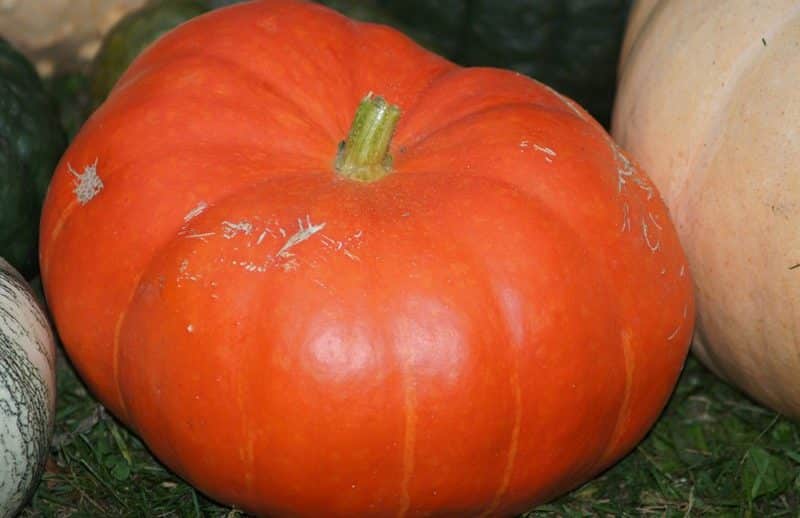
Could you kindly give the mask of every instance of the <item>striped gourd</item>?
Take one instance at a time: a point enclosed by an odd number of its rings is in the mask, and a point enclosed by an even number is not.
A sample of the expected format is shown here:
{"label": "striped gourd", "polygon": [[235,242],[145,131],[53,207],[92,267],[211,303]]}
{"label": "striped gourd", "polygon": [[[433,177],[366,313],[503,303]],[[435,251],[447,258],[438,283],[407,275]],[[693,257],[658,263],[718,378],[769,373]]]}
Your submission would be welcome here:
{"label": "striped gourd", "polygon": [[55,401],[55,353],[54,338],[47,318],[30,287],[4,259],[0,258],[0,518],[12,517],[26,501],[35,487],[46,459],[53,424]]}

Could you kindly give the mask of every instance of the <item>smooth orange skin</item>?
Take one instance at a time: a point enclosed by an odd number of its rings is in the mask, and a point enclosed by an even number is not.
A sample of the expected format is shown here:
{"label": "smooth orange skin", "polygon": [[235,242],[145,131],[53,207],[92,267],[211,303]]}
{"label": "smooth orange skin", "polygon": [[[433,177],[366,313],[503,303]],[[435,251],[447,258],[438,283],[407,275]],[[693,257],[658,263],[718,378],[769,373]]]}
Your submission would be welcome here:
{"label": "smooth orange skin", "polygon": [[[507,516],[522,512],[586,481],[628,452],[644,435],[663,408],[685,359],[693,325],[691,278],[667,211],[645,176],[626,163],[603,129],[578,107],[537,82],[504,70],[459,68],[385,27],[355,23],[321,6],[289,0],[267,0],[222,9],[193,20],[161,39],[135,62],[74,141],[56,170],[42,217],[40,254],[44,286],[63,343],[84,379],[105,405],[138,433],[164,463],[212,497],[254,513],[275,516]],[[343,179],[331,168],[338,144],[345,138],[358,102],[368,91],[382,95],[404,111],[391,146],[394,168],[389,176],[368,185]],[[72,173],[95,161],[105,188],[87,204],[77,204]],[[303,228],[307,238],[286,249],[290,237]]]}

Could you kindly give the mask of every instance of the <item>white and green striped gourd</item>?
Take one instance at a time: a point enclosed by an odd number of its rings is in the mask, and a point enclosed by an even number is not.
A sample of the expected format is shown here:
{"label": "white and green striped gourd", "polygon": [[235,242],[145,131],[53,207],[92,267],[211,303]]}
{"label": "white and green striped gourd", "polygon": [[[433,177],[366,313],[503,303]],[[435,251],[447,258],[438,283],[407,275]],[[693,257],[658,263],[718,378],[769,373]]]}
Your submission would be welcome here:
{"label": "white and green striped gourd", "polygon": [[0,258],[0,518],[13,517],[26,502],[38,483],[48,452],[53,426],[55,406],[55,344],[53,334],[45,313],[29,285],[4,259]]}

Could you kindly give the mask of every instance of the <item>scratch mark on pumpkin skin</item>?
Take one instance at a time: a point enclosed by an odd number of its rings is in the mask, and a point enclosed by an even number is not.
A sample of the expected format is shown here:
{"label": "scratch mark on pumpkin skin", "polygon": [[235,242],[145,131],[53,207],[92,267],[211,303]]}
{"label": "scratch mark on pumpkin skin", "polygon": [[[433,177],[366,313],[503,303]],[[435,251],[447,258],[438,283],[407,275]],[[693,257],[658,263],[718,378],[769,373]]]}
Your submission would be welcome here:
{"label": "scratch mark on pumpkin skin", "polygon": [[623,206],[623,221],[621,229],[623,233],[631,229],[630,214],[630,208],[628,203],[624,201]]}
{"label": "scratch mark on pumpkin skin", "polygon": [[621,345],[624,363],[624,394],[619,409],[615,426],[607,446],[598,464],[605,465],[612,456],[616,454],[618,443],[625,429],[630,413],[630,402],[634,377],[635,363],[635,357],[632,349],[633,333],[632,329],[625,327],[621,333]]}
{"label": "scratch mark on pumpkin skin", "polygon": [[264,229],[260,235],[259,236],[256,242],[257,245],[260,245],[268,234],[272,234],[272,232],[268,229]]}
{"label": "scratch mark on pumpkin skin", "polygon": [[531,147],[536,150],[544,154],[544,160],[548,163],[553,163],[553,157],[557,156],[556,152],[552,149],[545,146],[541,146],[537,144],[532,144],[527,140],[522,140],[519,144],[519,148],[523,150]]}
{"label": "scratch mark on pumpkin skin", "polygon": [[533,144],[533,148],[536,150],[541,152],[551,157],[553,157],[557,156],[556,152],[552,149],[548,147],[544,146],[541,146],[537,144]]}
{"label": "scratch mark on pumpkin skin", "polygon": [[197,205],[186,214],[183,219],[184,223],[187,223],[204,212],[208,208],[208,204],[204,201],[200,201]]}
{"label": "scratch mark on pumpkin skin", "polygon": [[287,261],[280,265],[280,267],[284,272],[288,272],[297,270],[299,266],[299,262],[295,259],[291,258],[291,259]]}
{"label": "scratch mark on pumpkin skin", "polygon": [[307,240],[315,234],[325,228],[326,223],[325,222],[315,225],[311,223],[310,215],[306,215],[305,227],[302,219],[297,220],[299,230],[289,238],[277,253],[276,256],[286,258],[292,257],[293,255],[290,251],[293,247]]}
{"label": "scratch mark on pumpkin skin", "polygon": [[[351,260],[361,261],[354,251],[360,246],[363,233],[362,229],[341,240],[336,239],[320,232],[326,227],[326,223],[314,224],[311,219],[310,215],[305,215],[305,221],[301,218],[297,220],[298,229],[296,233],[289,237],[274,255],[269,255],[262,261],[230,260],[231,264],[238,266],[249,272],[265,273],[272,268],[277,268],[287,272],[295,271],[301,266],[301,262],[296,258],[292,250],[297,245],[308,240],[317,234],[325,250],[335,253],[341,253]],[[237,232],[246,230],[250,234],[261,231],[254,245],[261,245],[268,236],[276,238],[278,233],[286,236],[284,229],[277,227],[277,222],[270,220],[266,226],[257,229],[252,225],[246,228],[238,224],[227,223]],[[253,246],[253,242],[247,242],[248,249]],[[311,266],[316,264],[313,260]]]}
{"label": "scratch mark on pumpkin skin", "polygon": [[187,280],[196,282],[196,281],[200,280],[200,275],[193,274],[188,271],[189,263],[187,259],[181,260],[178,270],[178,275],[176,279],[176,284],[178,287],[182,286],[182,281]]}
{"label": "scratch mark on pumpkin skin", "polygon": [[685,321],[688,315],[688,305],[684,305],[682,313],[682,319],[681,321],[674,330],[667,338],[667,341],[671,341],[677,336]]}
{"label": "scratch mark on pumpkin skin", "polygon": [[190,239],[200,239],[201,241],[208,242],[206,241],[208,240],[204,238],[210,237],[216,235],[216,233],[214,232],[208,232],[204,233],[199,233],[188,234],[184,235],[185,238]]}
{"label": "scratch mark on pumpkin skin", "polygon": [[647,193],[647,200],[651,200],[655,196],[655,192],[653,186],[639,176],[635,176],[632,181],[641,189]]}
{"label": "scratch mark on pumpkin skin", "polygon": [[516,460],[518,451],[522,412],[521,389],[520,384],[519,373],[516,363],[511,375],[511,382],[514,405],[514,423],[511,432],[508,455],[500,485],[496,493],[493,501],[489,508],[481,514],[481,518],[486,518],[494,516],[503,496],[505,495],[508,489]]}
{"label": "scratch mark on pumpkin skin", "polygon": [[654,253],[659,250],[661,245],[660,240],[656,240],[655,243],[652,242],[648,233],[648,227],[647,223],[643,218],[641,222],[644,239],[645,243],[652,253]]}
{"label": "scratch mark on pumpkin skin", "polygon": [[624,184],[625,186],[630,178],[632,180],[635,174],[635,169],[628,159],[613,142],[609,142],[609,146],[610,146],[618,165],[617,171],[618,179],[618,193],[622,193]]}
{"label": "scratch mark on pumpkin skin", "polygon": [[354,243],[357,248],[360,244],[360,239],[363,235],[363,230],[359,230],[351,236],[343,240],[336,240],[322,233],[321,235],[322,242],[324,246],[337,252],[341,251],[345,256],[354,261],[360,262],[360,258],[350,249],[347,247]]}
{"label": "scratch mark on pumpkin skin", "polygon": [[241,233],[249,235],[253,232],[253,226],[249,221],[242,221],[238,222],[222,221],[223,231],[223,237],[226,239],[232,239]]}
{"label": "scratch mark on pumpkin skin", "polygon": [[681,325],[678,325],[671,334],[667,337],[667,341],[670,341],[674,339],[678,334],[681,328]]}
{"label": "scratch mark on pumpkin skin", "polygon": [[97,172],[98,158],[95,158],[93,163],[85,166],[82,172],[78,173],[70,164],[67,164],[68,171],[74,178],[74,187],[73,192],[76,196],[78,203],[82,206],[87,204],[99,194],[103,190],[104,186],[103,182]]}
{"label": "scratch mark on pumpkin skin", "polygon": [[343,252],[345,256],[346,256],[352,260],[358,262],[360,262],[360,258],[354,254],[349,251],[350,250],[345,249]]}
{"label": "scratch mark on pumpkin skin", "polygon": [[657,228],[660,230],[663,230],[663,228],[658,222],[655,218],[653,214],[650,212],[648,212],[648,216],[650,220],[655,226]]}

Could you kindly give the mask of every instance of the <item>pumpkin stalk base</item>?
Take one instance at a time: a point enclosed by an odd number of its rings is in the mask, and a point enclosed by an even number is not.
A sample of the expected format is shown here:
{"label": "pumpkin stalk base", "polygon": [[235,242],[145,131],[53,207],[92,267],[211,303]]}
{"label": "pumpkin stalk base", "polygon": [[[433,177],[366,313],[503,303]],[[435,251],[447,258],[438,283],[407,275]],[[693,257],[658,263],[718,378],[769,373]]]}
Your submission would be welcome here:
{"label": "pumpkin stalk base", "polygon": [[385,99],[370,93],[361,102],[357,110],[347,139],[340,144],[335,163],[335,169],[342,176],[351,180],[363,182],[372,182],[384,177],[392,171],[392,158],[388,151],[394,131],[400,116],[400,110],[398,106],[389,104]]}

